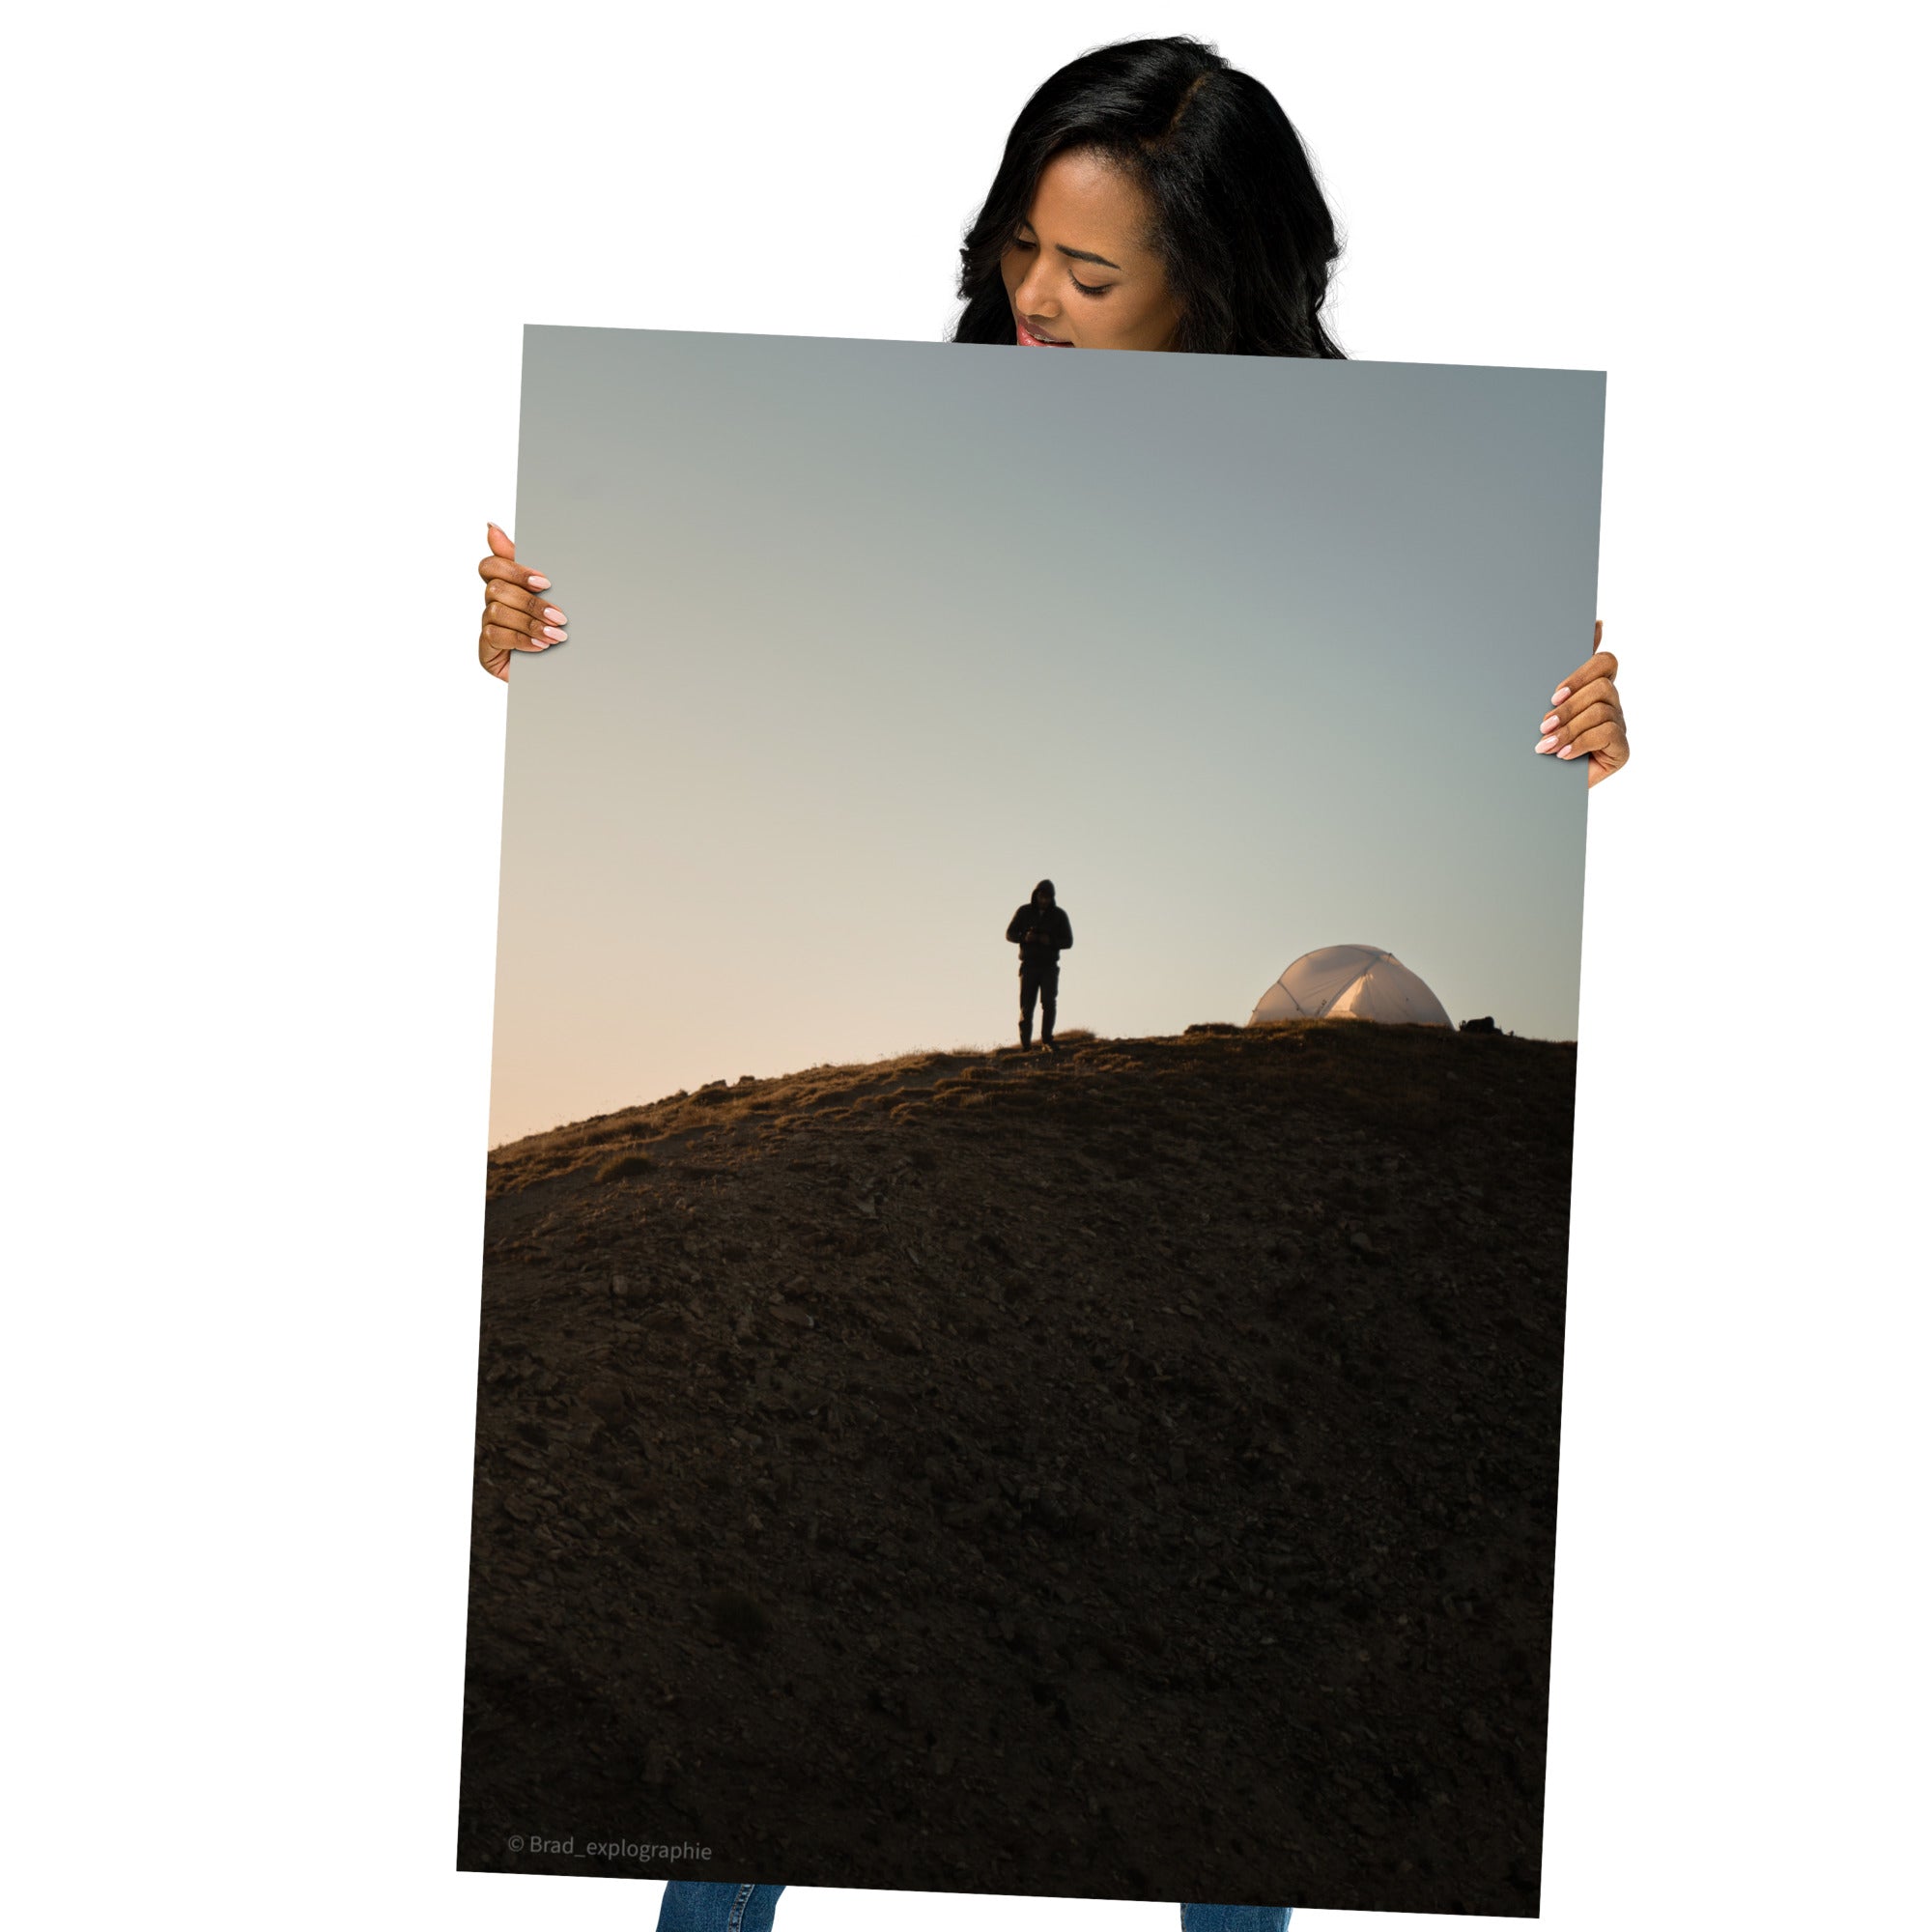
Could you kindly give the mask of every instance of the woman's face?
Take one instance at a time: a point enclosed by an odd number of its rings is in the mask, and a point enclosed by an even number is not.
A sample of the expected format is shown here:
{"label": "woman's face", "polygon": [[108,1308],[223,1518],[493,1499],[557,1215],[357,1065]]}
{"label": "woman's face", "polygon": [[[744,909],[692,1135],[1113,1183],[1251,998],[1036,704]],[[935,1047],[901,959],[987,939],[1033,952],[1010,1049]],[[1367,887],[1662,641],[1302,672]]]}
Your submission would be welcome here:
{"label": "woman's face", "polygon": [[1018,345],[1152,350],[1170,348],[1180,317],[1161,266],[1145,239],[1152,230],[1152,212],[1140,188],[1119,165],[1090,151],[1070,151],[1056,156],[1043,171],[1032,205],[1002,259],[1002,274],[1013,309]]}

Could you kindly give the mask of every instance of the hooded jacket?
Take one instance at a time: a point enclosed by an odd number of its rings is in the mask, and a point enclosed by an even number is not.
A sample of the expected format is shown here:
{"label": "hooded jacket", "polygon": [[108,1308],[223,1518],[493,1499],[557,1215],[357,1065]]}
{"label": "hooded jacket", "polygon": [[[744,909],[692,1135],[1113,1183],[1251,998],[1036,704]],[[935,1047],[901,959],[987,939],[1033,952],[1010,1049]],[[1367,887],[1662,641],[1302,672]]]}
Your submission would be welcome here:
{"label": "hooded jacket", "polygon": [[1019,944],[1021,966],[1057,966],[1060,952],[1072,948],[1073,937],[1068,917],[1057,904],[1051,880],[1042,880],[1036,888],[1032,898],[1017,909],[1006,932],[1008,942]]}

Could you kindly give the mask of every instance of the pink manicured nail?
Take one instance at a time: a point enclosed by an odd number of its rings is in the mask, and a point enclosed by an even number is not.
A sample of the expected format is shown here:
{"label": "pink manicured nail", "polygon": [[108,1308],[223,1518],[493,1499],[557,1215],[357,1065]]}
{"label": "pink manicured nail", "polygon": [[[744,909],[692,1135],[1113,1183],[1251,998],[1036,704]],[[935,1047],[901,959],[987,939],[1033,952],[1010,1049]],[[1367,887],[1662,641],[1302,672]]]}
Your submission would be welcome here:
{"label": "pink manicured nail", "polygon": [[1550,701],[1552,705],[1558,705],[1565,701],[1571,695],[1571,687],[1565,686],[1560,688],[1553,694]]}
{"label": "pink manicured nail", "polygon": [[1575,755],[1577,749],[1575,745],[1564,745],[1557,753],[1558,758],[1566,759]]}
{"label": "pink manicured nail", "polygon": [[550,646],[549,642],[539,639],[532,640],[531,648],[537,651],[547,650]]}
{"label": "pink manicured nail", "polygon": [[1551,734],[1544,737],[1535,747],[1535,751],[1540,753],[1548,753],[1556,744],[1555,736]]}
{"label": "pink manicured nail", "polygon": [[560,641],[565,640],[566,633],[560,629],[553,626],[546,628],[543,634],[545,638],[553,641]]}
{"label": "pink manicured nail", "polygon": [[1539,727],[1541,731],[1548,732],[1552,731],[1558,724],[1560,721],[1553,711],[1543,720]]}
{"label": "pink manicured nail", "polygon": [[537,590],[542,590],[551,587],[551,580],[543,576],[532,574],[527,579],[528,587]]}
{"label": "pink manicured nail", "polygon": [[566,614],[559,610],[547,608],[541,612],[548,621],[558,624],[567,623]]}

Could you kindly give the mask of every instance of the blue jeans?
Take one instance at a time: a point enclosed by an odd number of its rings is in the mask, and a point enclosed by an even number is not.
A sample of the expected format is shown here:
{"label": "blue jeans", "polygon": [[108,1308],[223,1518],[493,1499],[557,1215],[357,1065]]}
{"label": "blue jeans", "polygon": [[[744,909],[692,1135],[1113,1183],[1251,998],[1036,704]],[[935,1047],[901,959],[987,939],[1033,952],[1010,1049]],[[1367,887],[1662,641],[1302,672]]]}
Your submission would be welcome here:
{"label": "blue jeans", "polygon": [[[666,1887],[657,1932],[772,1932],[777,1904],[782,1886],[674,1881]],[[1291,1908],[1184,1903],[1180,1909],[1182,1932],[1284,1932],[1291,1915]]]}

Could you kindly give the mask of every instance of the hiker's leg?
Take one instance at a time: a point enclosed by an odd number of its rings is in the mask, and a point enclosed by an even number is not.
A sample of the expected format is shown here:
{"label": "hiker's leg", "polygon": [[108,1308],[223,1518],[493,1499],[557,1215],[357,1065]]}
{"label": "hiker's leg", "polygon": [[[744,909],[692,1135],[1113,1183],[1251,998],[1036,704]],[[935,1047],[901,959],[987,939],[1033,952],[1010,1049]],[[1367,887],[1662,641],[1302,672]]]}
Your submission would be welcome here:
{"label": "hiker's leg", "polygon": [[1033,1010],[1039,989],[1039,982],[1036,970],[1023,964],[1020,970],[1020,1009],[1019,1031],[1020,1042],[1023,1047],[1031,1045],[1033,1027]]}
{"label": "hiker's leg", "polygon": [[1181,1932],[1284,1932],[1291,1916],[1291,1908],[1283,1907],[1185,1903],[1180,1906]]}
{"label": "hiker's leg", "polygon": [[777,1901],[784,1886],[673,1881],[666,1887],[656,1932],[772,1932]]}
{"label": "hiker's leg", "polygon": [[1041,1038],[1043,1042],[1052,1042],[1057,1011],[1057,995],[1059,968],[1056,962],[1041,969],[1039,985],[1041,1009]]}

